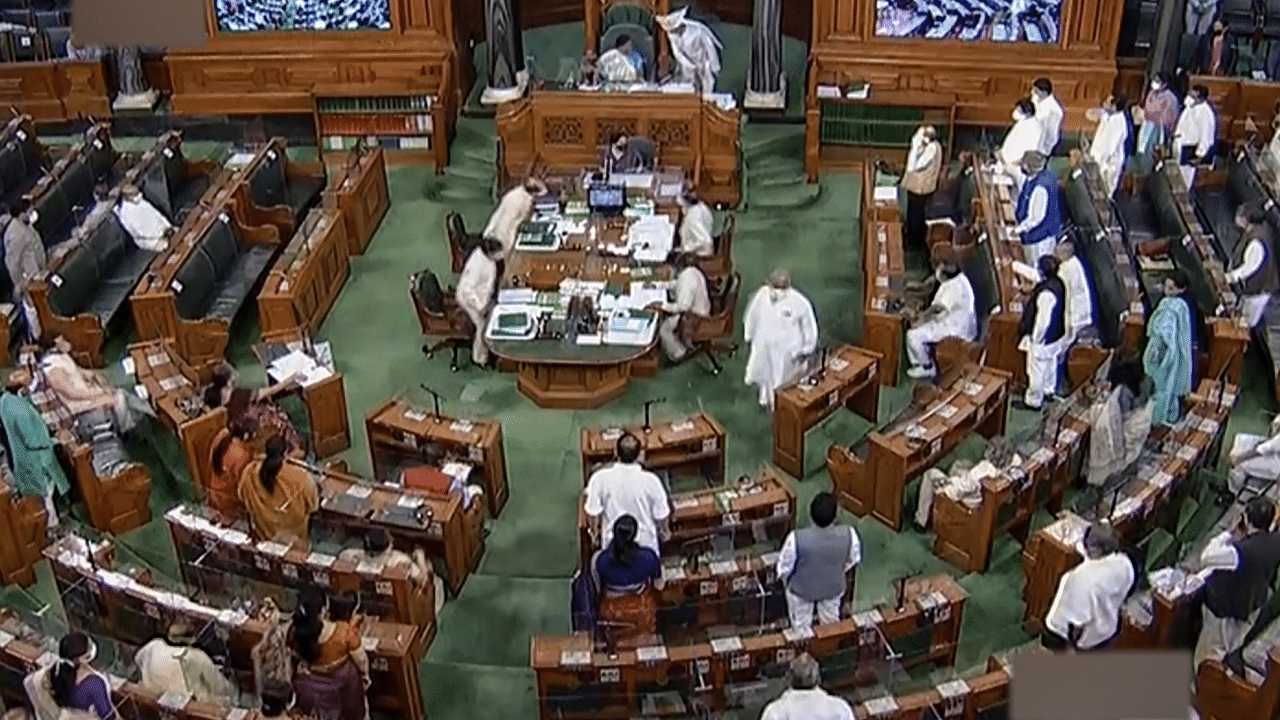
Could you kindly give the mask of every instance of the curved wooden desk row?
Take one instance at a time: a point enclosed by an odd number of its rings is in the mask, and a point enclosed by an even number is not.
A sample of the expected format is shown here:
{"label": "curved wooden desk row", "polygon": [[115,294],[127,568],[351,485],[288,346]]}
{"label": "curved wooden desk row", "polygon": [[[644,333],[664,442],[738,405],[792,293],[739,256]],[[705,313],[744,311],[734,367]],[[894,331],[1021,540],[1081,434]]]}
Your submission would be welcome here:
{"label": "curved wooden desk row", "polygon": [[[742,484],[673,495],[670,499],[672,508],[669,523],[671,537],[663,543],[662,554],[665,558],[681,556],[688,547],[709,545],[715,537],[729,536],[734,547],[743,547],[764,542],[781,542],[792,528],[795,514],[796,498],[788,484],[780,479],[771,468],[765,467],[756,478]],[[579,499],[580,567],[588,567],[589,560],[595,549],[590,536],[583,492]]]}
{"label": "curved wooden desk row", "polygon": [[0,83],[4,84],[4,102],[41,121],[72,120],[84,117],[107,117],[111,115],[111,91],[107,84],[103,60],[76,60],[61,58],[55,61],[7,62],[0,64]]}
{"label": "curved wooden desk row", "polygon": [[41,560],[41,551],[47,543],[47,512],[42,501],[34,497],[21,498],[5,479],[0,479],[0,586],[13,584],[23,587],[30,586],[36,579],[34,565]]}
{"label": "curved wooden desk row", "polygon": [[918,635],[927,636],[919,651],[899,660],[905,668],[929,662],[941,666],[953,665],[967,593],[947,575],[935,575],[906,582],[901,609],[887,602],[835,624],[749,637],[728,637],[694,645],[646,647],[612,653],[595,651],[590,636],[555,637],[535,636],[530,639],[530,663],[536,674],[541,715],[545,719],[573,714],[556,712],[557,697],[568,700],[589,695],[594,707],[581,717],[604,718],[627,718],[639,715],[641,696],[647,692],[686,689],[714,710],[730,705],[731,686],[757,681],[762,671],[804,652],[839,664],[838,677],[824,677],[826,688],[876,682],[870,666],[884,660],[887,645]]}
{"label": "curved wooden desk row", "polygon": [[257,297],[259,332],[263,339],[283,332],[316,332],[339,295],[350,273],[348,225],[340,209],[326,207],[312,209],[274,262]]}
{"label": "curved wooden desk row", "polygon": [[715,485],[725,481],[725,467],[726,435],[722,426],[706,412],[700,411],[684,419],[658,423],[647,430],[639,425],[593,429],[582,428],[580,432],[580,446],[583,488],[596,467],[613,462],[616,458],[617,441],[625,431],[640,439],[642,450],[641,463],[645,469],[656,472],[665,471],[675,475],[697,474]]}
{"label": "curved wooden desk row", "polygon": [[919,385],[912,404],[880,431],[871,433],[856,449],[834,444],[828,448],[827,463],[833,491],[841,505],[857,516],[871,515],[894,530],[900,529],[904,485],[952,451],[959,442],[975,431],[987,439],[1004,433],[1010,378],[1009,373],[992,368],[968,366],[956,373],[940,387]]}
{"label": "curved wooden desk row", "polygon": [[843,406],[874,424],[878,419],[878,403],[883,354],[853,346],[840,346],[826,355],[826,365],[815,374],[779,389],[775,394],[773,418],[773,448],[772,457],[774,464],[798,479],[805,476],[804,439],[806,432]]}
{"label": "curved wooden desk row", "polygon": [[[71,535],[45,549],[70,623],[89,632],[113,638],[130,645],[141,645],[158,635],[163,635],[174,620],[183,620],[225,646],[226,665],[235,672],[237,682],[244,692],[255,692],[252,650],[270,628],[265,621],[250,617],[239,609],[211,606],[194,601],[190,596],[152,585],[149,571],[133,572],[115,570],[114,546],[104,543],[87,552],[80,537]],[[371,681],[370,705],[375,708],[413,720],[422,720],[423,714],[417,670],[425,649],[422,628],[366,619],[362,626],[362,644],[370,657]]]}
{"label": "curved wooden desk row", "polygon": [[200,510],[177,506],[165,515],[178,555],[183,580],[192,587],[211,588],[216,592],[230,590],[237,577],[275,587],[296,590],[312,585],[359,594],[362,613],[388,621],[423,628],[423,647],[429,647],[436,630],[434,582],[418,584],[410,579],[408,569],[364,562],[352,562],[339,558],[331,563],[325,558],[276,543],[253,541],[243,527],[221,525],[202,516]]}
{"label": "curved wooden desk row", "polygon": [[[1111,513],[1106,519],[1128,543],[1136,543],[1158,525],[1176,522],[1186,492],[1191,486],[1190,477],[1197,468],[1215,463],[1227,419],[1237,397],[1237,389],[1228,385],[1220,390],[1214,383],[1204,381],[1190,399],[1188,413],[1165,442],[1166,451],[1153,457],[1143,456],[1136,462],[1149,467],[1122,486],[1114,507],[1110,506],[1111,498],[1104,498]],[[1023,549],[1025,624],[1035,632],[1039,632],[1063,575],[1083,560],[1075,548],[1089,524],[1089,520],[1068,511],[1030,538]]]}
{"label": "curved wooden desk row", "polygon": [[475,420],[438,416],[402,399],[390,399],[370,410],[365,417],[365,426],[374,478],[384,482],[399,482],[393,476],[406,461],[422,460],[424,451],[433,449],[473,465],[480,474],[491,517],[498,517],[509,496],[502,426],[494,420]]}

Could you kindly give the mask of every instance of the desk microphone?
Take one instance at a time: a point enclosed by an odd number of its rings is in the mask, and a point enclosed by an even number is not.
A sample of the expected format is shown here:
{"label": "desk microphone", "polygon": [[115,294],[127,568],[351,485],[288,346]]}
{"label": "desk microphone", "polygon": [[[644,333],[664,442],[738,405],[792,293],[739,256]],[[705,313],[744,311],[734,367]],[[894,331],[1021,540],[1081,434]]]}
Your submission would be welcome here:
{"label": "desk microphone", "polygon": [[666,398],[654,398],[644,402],[644,418],[643,431],[647,434],[651,432],[650,410],[652,405],[666,402]]}
{"label": "desk microphone", "polygon": [[441,395],[424,384],[420,384],[420,388],[422,389],[431,395],[433,399],[434,411],[434,418],[438,420],[440,417]]}

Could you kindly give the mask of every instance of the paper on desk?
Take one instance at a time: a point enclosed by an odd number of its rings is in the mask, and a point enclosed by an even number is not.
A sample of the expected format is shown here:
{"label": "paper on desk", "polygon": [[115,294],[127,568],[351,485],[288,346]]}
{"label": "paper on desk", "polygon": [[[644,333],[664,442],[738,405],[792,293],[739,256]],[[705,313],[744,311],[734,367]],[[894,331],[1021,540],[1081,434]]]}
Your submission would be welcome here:
{"label": "paper on desk", "polygon": [[898,198],[898,189],[896,185],[889,185],[887,186],[877,186],[874,190],[873,200],[877,202],[896,202]]}
{"label": "paper on desk", "polygon": [[628,247],[637,260],[652,262],[663,262],[672,250],[675,227],[667,215],[650,215],[637,220],[628,227]]}
{"label": "paper on desk", "polygon": [[295,377],[305,387],[313,385],[331,376],[332,372],[328,368],[318,365],[314,358],[299,350],[295,350],[275,360],[267,369],[268,374],[273,380],[278,382],[290,377]]}

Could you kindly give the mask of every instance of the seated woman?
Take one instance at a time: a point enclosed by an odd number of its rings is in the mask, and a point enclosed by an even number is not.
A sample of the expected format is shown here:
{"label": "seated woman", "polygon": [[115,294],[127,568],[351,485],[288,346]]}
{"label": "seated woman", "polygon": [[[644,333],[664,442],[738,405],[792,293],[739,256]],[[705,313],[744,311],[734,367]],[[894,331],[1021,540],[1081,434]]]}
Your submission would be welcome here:
{"label": "seated woman", "polygon": [[660,591],[664,585],[661,560],[652,549],[639,546],[636,541],[638,525],[635,517],[625,513],[614,522],[612,538],[608,546],[597,552],[593,558],[593,566],[596,572],[600,591],[599,610],[599,633],[613,646],[635,646],[652,638],[656,633],[656,604],[652,591]]}
{"label": "seated woman", "polygon": [[418,585],[424,586],[433,580],[434,572],[421,547],[415,548],[412,556],[392,546],[390,534],[385,528],[376,527],[369,530],[363,538],[363,548],[349,548],[341,552],[339,556],[341,560],[357,563],[365,561],[389,567],[404,567],[411,581]]}
{"label": "seated woman", "polygon": [[1022,460],[1008,441],[1002,437],[996,437],[991,439],[980,462],[975,465],[961,459],[952,464],[950,476],[935,468],[927,469],[922,477],[915,518],[916,530],[923,532],[929,524],[934,498],[938,492],[969,507],[977,507],[981,500],[981,483],[985,478],[993,476],[1007,468],[1020,465]]}
{"label": "seated woman", "polygon": [[277,434],[267,441],[265,457],[246,466],[240,477],[238,496],[248,514],[252,530],[257,540],[278,542],[304,551],[309,548],[309,518],[319,506],[319,492],[306,470],[296,465],[285,462],[286,442]]}
{"label": "seated woman", "polygon": [[254,454],[250,443],[252,433],[245,421],[241,420],[230,424],[216,435],[210,449],[210,465],[212,472],[207,489],[207,502],[212,509],[229,520],[239,519],[246,513],[238,497],[238,487],[243,471],[253,459]]}
{"label": "seated woman", "polygon": [[62,335],[46,333],[37,340],[39,371],[50,391],[74,419],[81,419],[94,425],[111,422],[119,433],[131,432],[143,416],[153,415],[151,408],[135,394],[113,387],[100,372],[81,368],[70,355],[72,346]]}
{"label": "seated woman", "polygon": [[[336,720],[366,720],[368,713],[365,690],[368,686],[368,660],[363,650],[357,626],[345,621],[337,623],[325,618],[329,603],[324,590],[310,586],[300,593],[298,608],[294,613],[292,631],[292,646],[300,661],[294,679],[298,712],[306,716],[329,718]],[[339,608],[339,614],[348,613],[346,606]]]}
{"label": "seated woman", "polygon": [[288,455],[299,457],[305,453],[305,444],[285,411],[272,400],[277,396],[298,386],[293,377],[264,389],[251,389],[238,386],[239,375],[230,365],[224,364],[214,371],[211,383],[205,390],[204,401],[209,408],[226,407],[229,423],[243,422],[257,441],[276,435],[283,437],[289,447]]}
{"label": "seated woman", "polygon": [[72,632],[61,639],[59,646],[59,658],[53,664],[31,673],[23,682],[34,709],[37,720],[115,720],[118,715],[111,699],[111,691],[107,682],[92,666],[97,654],[96,645],[84,633]]}

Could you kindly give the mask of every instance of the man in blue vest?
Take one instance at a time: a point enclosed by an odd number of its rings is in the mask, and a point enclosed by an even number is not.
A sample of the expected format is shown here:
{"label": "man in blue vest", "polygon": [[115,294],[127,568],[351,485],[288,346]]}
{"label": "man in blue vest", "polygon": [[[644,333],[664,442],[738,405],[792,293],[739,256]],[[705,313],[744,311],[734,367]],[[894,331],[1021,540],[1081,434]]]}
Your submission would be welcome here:
{"label": "man in blue vest", "polygon": [[1258,617],[1269,596],[1280,562],[1280,533],[1275,532],[1276,508],[1265,496],[1251,499],[1233,528],[1212,538],[1201,554],[1201,570],[1198,574],[1205,582],[1205,598],[1202,630],[1194,653],[1193,670],[1206,660],[1221,660],[1228,654],[1238,649]]}
{"label": "man in blue vest", "polygon": [[833,624],[839,621],[847,584],[847,573],[861,560],[861,545],[856,529],[851,526],[836,526],[837,502],[830,492],[819,492],[810,504],[811,526],[793,531],[786,538],[779,554],[776,568],[778,577],[785,585],[788,610],[792,627],[810,627],[813,623],[816,610],[819,625]]}
{"label": "man in blue vest", "polygon": [[1052,254],[1062,227],[1058,178],[1047,166],[1047,156],[1037,151],[1030,151],[1024,154],[1021,165],[1025,179],[1018,196],[1015,210],[1016,230],[1024,250],[1025,262],[1032,267],[1037,267],[1040,258]]}
{"label": "man in blue vest", "polygon": [[1027,387],[1023,403],[1026,409],[1039,410],[1045,399],[1056,392],[1061,361],[1071,339],[1066,333],[1066,293],[1064,284],[1059,277],[1057,259],[1051,254],[1040,258],[1037,262],[1041,277],[1024,306],[1020,327],[1020,334],[1027,357]]}

